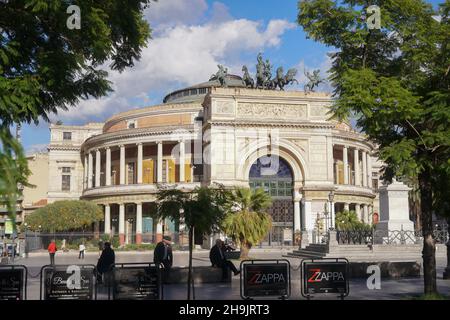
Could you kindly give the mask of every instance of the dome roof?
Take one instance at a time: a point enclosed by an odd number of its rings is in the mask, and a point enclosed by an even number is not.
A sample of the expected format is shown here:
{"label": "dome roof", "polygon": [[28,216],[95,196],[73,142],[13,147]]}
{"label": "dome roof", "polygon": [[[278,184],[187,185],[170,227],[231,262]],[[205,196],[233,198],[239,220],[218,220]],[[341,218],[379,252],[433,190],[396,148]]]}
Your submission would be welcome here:
{"label": "dome roof", "polygon": [[[165,96],[163,100],[164,103],[176,103],[193,102],[199,100],[203,100],[204,96],[209,92],[211,87],[221,87],[220,83],[217,79],[213,79],[208,81],[185,88],[178,90],[172,92]],[[237,75],[228,74],[227,79],[228,87],[245,87],[241,77]]]}

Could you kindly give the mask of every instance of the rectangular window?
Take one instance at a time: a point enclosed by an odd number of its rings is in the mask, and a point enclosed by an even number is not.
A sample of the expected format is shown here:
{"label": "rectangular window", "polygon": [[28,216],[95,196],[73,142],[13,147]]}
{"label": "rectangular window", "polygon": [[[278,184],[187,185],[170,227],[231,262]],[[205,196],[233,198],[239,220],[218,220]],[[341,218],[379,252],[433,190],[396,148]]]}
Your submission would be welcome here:
{"label": "rectangular window", "polygon": [[65,173],[71,173],[71,168],[69,167],[62,167],[62,172]]}
{"label": "rectangular window", "polygon": [[70,191],[70,180],[71,176],[69,175],[62,175],[62,191]]}
{"label": "rectangular window", "polygon": [[72,140],[72,133],[70,132],[63,132],[63,140],[69,141]]}

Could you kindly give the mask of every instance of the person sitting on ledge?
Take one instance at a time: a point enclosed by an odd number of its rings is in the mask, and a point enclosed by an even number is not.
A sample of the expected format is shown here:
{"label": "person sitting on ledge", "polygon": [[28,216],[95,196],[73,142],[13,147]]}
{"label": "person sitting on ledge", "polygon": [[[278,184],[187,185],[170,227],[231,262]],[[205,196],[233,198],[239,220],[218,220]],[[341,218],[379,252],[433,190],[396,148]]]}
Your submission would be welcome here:
{"label": "person sitting on ledge", "polygon": [[238,275],[240,272],[234,265],[231,261],[227,260],[225,256],[225,252],[227,248],[226,249],[224,243],[221,239],[217,239],[215,245],[211,248],[210,253],[210,260],[212,264],[213,268],[214,267],[222,268],[222,281],[228,280],[227,279],[228,269],[231,269],[233,271],[234,275]]}

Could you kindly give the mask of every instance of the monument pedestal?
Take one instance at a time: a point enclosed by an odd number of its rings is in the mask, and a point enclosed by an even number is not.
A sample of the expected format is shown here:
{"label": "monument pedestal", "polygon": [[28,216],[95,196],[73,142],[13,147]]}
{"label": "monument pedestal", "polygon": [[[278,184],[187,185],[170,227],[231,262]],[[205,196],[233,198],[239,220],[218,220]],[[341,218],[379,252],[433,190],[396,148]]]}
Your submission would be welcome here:
{"label": "monument pedestal", "polygon": [[[386,243],[388,239],[388,243],[397,243],[412,244],[416,242],[413,240],[414,224],[409,218],[409,206],[408,193],[411,189],[403,183],[399,182],[394,179],[392,184],[383,186],[379,188],[380,198],[380,220],[376,226],[376,232],[375,243]],[[401,232],[405,232],[409,234],[402,237]]]}

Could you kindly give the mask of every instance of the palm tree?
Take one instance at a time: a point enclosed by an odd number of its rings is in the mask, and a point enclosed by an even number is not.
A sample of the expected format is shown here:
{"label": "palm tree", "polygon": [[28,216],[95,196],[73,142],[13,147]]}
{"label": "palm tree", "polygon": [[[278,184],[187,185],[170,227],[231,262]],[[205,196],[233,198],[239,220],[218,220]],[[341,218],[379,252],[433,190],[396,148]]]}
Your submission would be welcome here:
{"label": "palm tree", "polygon": [[253,190],[248,188],[236,188],[231,192],[229,201],[230,211],[225,218],[222,224],[223,231],[229,236],[241,247],[241,260],[248,258],[249,251],[253,245],[263,240],[270,230],[272,223],[271,216],[264,211],[272,204],[271,197],[262,189]]}
{"label": "palm tree", "polygon": [[187,299],[190,300],[191,296],[191,285],[193,289],[192,266],[192,251],[194,243],[194,230],[200,234],[209,234],[218,230],[218,227],[225,214],[226,207],[226,202],[228,198],[227,191],[220,185],[217,187],[200,187],[190,192],[186,192],[176,189],[170,189],[159,186],[157,217],[162,220],[168,218],[174,221],[184,220],[186,226],[188,230],[189,244],[189,262]]}

